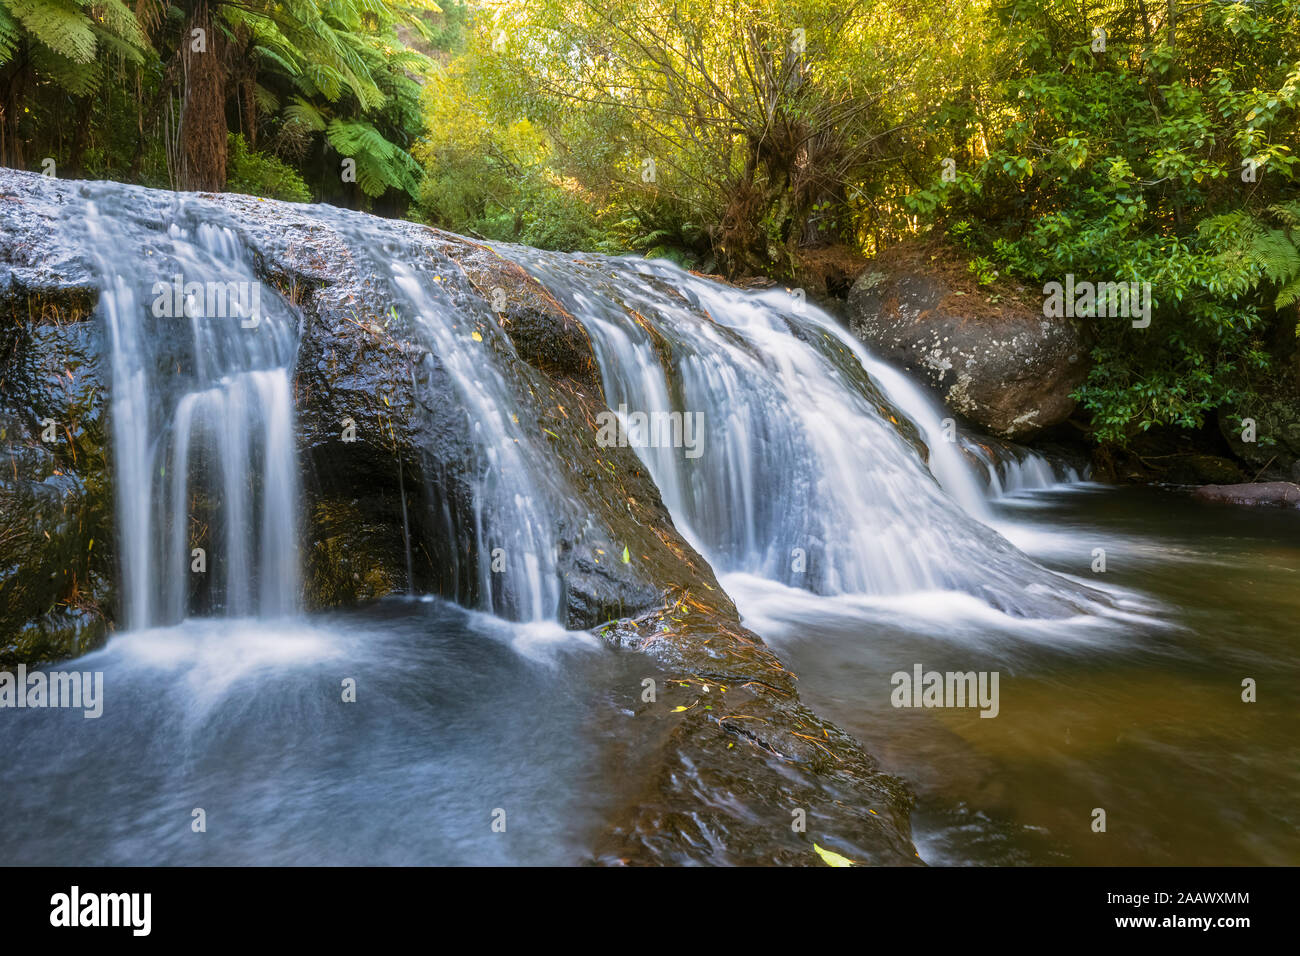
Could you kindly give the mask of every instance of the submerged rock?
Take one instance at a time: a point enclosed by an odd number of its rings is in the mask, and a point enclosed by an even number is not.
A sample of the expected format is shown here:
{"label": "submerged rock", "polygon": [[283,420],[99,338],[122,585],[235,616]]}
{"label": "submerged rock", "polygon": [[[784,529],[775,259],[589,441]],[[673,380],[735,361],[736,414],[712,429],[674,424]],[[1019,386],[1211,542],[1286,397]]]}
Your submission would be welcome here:
{"label": "submerged rock", "polygon": [[1226,485],[1203,485],[1193,491],[1193,497],[1201,501],[1248,506],[1300,507],[1300,485],[1290,482],[1276,481],[1274,482],[1246,483]]}
{"label": "submerged rock", "polygon": [[[792,675],[757,636],[736,624],[734,606],[719,589],[680,593],[663,610],[634,621],[620,621],[602,630],[607,639],[653,656],[662,668],[654,702],[642,701],[633,718],[645,731],[627,744],[629,766],[652,768],[643,778],[642,792],[615,821],[599,848],[599,862],[615,864],[674,863],[791,864],[820,865],[812,844],[837,852],[858,864],[915,865],[922,863],[909,838],[912,795],[901,781],[883,773],[852,738],[799,703]],[[804,812],[805,831],[794,828],[799,811]]]}
{"label": "submerged rock", "polygon": [[1163,462],[1162,479],[1173,484],[1232,485],[1246,481],[1248,476],[1231,460],[1220,456],[1190,452],[1167,455]]}
{"label": "submerged rock", "polygon": [[1076,407],[1071,394],[1086,377],[1084,344],[1068,318],[1046,318],[1027,295],[997,299],[949,260],[952,254],[926,246],[904,246],[890,251],[871,262],[850,290],[845,311],[849,329],[878,355],[902,367],[936,391],[950,410],[1003,438],[1023,440],[1067,419]]}

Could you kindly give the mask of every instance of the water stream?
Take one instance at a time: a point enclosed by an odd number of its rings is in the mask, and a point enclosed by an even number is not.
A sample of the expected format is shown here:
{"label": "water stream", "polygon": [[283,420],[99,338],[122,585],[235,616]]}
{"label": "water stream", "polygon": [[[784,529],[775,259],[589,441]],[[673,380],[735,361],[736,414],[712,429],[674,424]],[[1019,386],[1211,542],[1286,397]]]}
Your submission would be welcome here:
{"label": "water stream", "polygon": [[[293,303],[262,281],[235,218],[194,200],[94,183],[67,215],[79,223],[101,287],[99,314],[110,335],[112,450],[124,627],[105,647],[64,667],[102,673],[114,696],[102,719],[54,709],[6,716],[0,786],[0,863],[572,863],[588,861],[605,820],[637,787],[628,718],[645,662],[555,623],[563,605],[553,530],[572,511],[546,444],[519,420],[515,389],[498,360],[514,347],[453,261],[419,254],[382,220],[318,206],[310,214],[347,241],[394,320],[431,355],[413,375],[450,375],[464,415],[473,516],[453,554],[469,555],[474,610],[414,596],[316,616],[300,612],[302,497],[292,377],[301,317]],[[1300,514],[1204,509],[1171,492],[1119,491],[1081,483],[1073,466],[972,436],[902,374],[876,359],[823,312],[782,291],[742,292],[661,263],[502,247],[585,325],[595,350],[608,403],[657,485],[677,527],[709,562],[751,626],[793,665],[806,703],[845,727],[918,792],[915,841],[929,863],[1296,863],[1300,858],[1294,793],[1300,771],[1295,734],[1280,732],[1296,709],[1300,674],[1288,644],[1299,603]],[[997,719],[968,708],[897,708],[891,678],[915,667],[1000,674]],[[412,520],[403,488],[401,537],[410,576]],[[200,807],[217,839],[195,839],[190,818]],[[488,567],[497,548],[522,557],[502,575]],[[1241,703],[1241,679],[1259,681],[1259,704]],[[510,815],[509,839],[489,827],[496,807]],[[1099,806],[1111,821],[1104,835],[1089,826]]]}

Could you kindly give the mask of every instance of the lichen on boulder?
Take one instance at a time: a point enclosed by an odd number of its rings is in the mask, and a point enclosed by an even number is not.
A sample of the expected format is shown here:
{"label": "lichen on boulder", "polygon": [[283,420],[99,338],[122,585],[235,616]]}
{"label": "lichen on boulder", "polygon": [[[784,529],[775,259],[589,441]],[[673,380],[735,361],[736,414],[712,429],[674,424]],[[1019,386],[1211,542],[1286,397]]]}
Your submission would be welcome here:
{"label": "lichen on boulder", "polygon": [[933,390],[950,410],[999,437],[1022,441],[1068,419],[1076,406],[1072,394],[1086,376],[1087,358],[1080,336],[1068,318],[1047,318],[1034,294],[1003,279],[984,287],[969,273],[959,255],[940,243],[909,243],[890,250],[870,262],[849,293],[845,311],[849,329],[879,356],[898,365]]}

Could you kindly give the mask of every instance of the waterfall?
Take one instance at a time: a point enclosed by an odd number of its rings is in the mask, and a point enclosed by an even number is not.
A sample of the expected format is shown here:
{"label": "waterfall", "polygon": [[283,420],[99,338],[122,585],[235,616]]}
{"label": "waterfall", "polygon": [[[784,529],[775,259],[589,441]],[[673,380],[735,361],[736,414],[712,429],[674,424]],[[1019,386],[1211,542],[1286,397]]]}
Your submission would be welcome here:
{"label": "waterfall", "polygon": [[873,356],[826,313],[784,292],[744,292],[690,274],[666,262],[550,253],[504,244],[497,250],[529,271],[583,323],[593,341],[609,406],[625,419],[701,415],[704,441],[696,452],[647,439],[628,426],[625,438],[647,464],[678,527],[720,574],[745,573],[823,594],[887,595],[940,590],[967,591],[1000,608],[1022,613],[1053,613],[1054,599],[1077,589],[1034,564],[983,522],[992,516],[981,472],[967,458],[955,427],[922,389]]}
{"label": "waterfall", "polygon": [[1077,483],[1083,479],[1080,470],[1063,461],[1054,461],[1042,453],[1006,442],[975,441],[963,438],[962,445],[968,456],[974,459],[983,470],[987,496],[991,498],[1007,497],[1047,488],[1066,483]]}
{"label": "waterfall", "polygon": [[554,622],[560,614],[562,598],[555,534],[566,493],[552,478],[551,450],[539,440],[538,429],[520,421],[521,399],[494,357],[500,353],[523,367],[489,305],[469,286],[459,266],[447,256],[431,255],[427,244],[417,246],[385,220],[320,206],[313,214],[342,238],[405,333],[431,350],[416,375],[432,376],[435,366],[446,372],[457,394],[473,450],[473,460],[465,463],[472,507],[471,528],[459,529],[440,513],[434,523],[455,536],[467,532],[467,540],[456,542],[455,555],[473,554],[472,566],[465,569],[473,579],[479,608],[519,622]]}
{"label": "waterfall", "polygon": [[289,370],[296,346],[297,315],[289,305],[255,276],[250,258],[231,225],[214,224],[212,206],[195,207],[184,197],[163,201],[155,195],[100,183],[86,188],[87,202],[67,215],[81,215],[101,287],[99,307],[109,333],[114,484],[122,584],[122,619],[128,630],[175,622],[195,612],[273,616],[291,613],[299,605],[298,479]]}
{"label": "waterfall", "polygon": [[[622,436],[645,462],[678,528],[719,574],[748,574],[821,594],[887,595],[962,590],[999,609],[1027,615],[1072,613],[1080,593],[1029,560],[993,529],[989,496],[1046,481],[1036,458],[996,456],[960,434],[933,397],[872,354],[822,311],[783,291],[745,292],[685,272],[667,263],[501,247],[580,320],[593,343],[607,402],[621,416]],[[257,277],[266,250],[248,248],[234,211],[198,199],[101,184],[84,187],[81,208],[101,291],[99,307],[109,333],[114,474],[124,623],[135,630],[197,614],[280,616],[299,605],[299,466],[295,453],[292,375],[300,318],[297,308]],[[426,348],[409,371],[421,395],[456,394],[457,407],[413,412],[463,434],[464,459],[448,462],[445,450],[421,449],[425,488],[413,488],[398,471],[407,580],[413,579],[413,533],[434,541],[445,566],[436,568],[463,602],[520,622],[555,622],[565,605],[555,537],[560,526],[584,521],[533,415],[520,420],[538,381],[460,265],[419,229],[320,205],[307,213],[348,255],[370,301],[403,338]],[[423,514],[410,511],[408,491],[426,502]]]}

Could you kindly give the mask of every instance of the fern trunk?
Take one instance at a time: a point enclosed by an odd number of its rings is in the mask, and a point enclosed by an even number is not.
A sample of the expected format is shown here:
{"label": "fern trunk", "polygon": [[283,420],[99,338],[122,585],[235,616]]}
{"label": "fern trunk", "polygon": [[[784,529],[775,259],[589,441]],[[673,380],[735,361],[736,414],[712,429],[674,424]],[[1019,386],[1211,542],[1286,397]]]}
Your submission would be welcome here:
{"label": "fern trunk", "polygon": [[25,159],[22,147],[23,140],[19,132],[20,111],[29,77],[25,44],[21,52],[0,70],[0,165],[15,168],[25,168]]}
{"label": "fern trunk", "polygon": [[[181,55],[184,68],[184,108],[181,126],[181,139],[183,151],[182,189],[198,191],[222,191],[226,181],[227,149],[227,129],[225,112],[226,78],[219,33],[216,29],[208,0],[200,0],[193,8],[182,38]],[[196,30],[202,30],[202,43],[195,36]]]}

